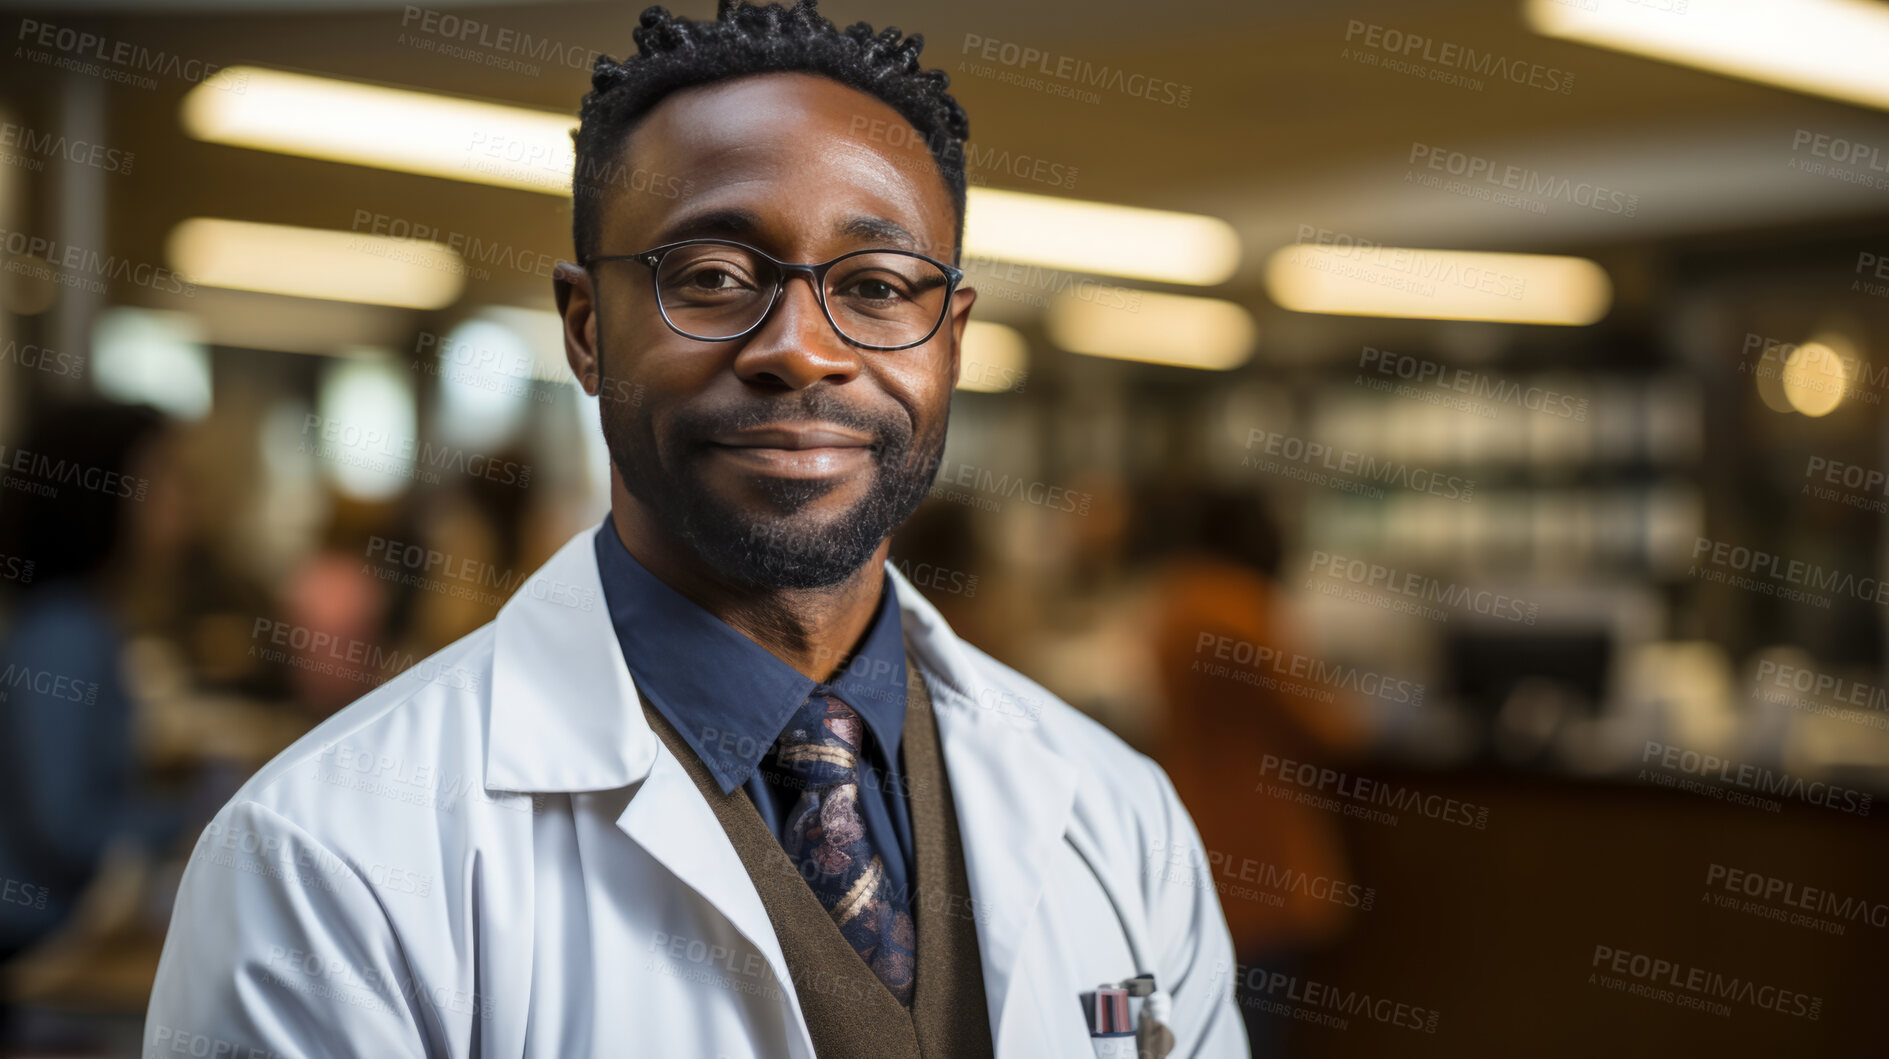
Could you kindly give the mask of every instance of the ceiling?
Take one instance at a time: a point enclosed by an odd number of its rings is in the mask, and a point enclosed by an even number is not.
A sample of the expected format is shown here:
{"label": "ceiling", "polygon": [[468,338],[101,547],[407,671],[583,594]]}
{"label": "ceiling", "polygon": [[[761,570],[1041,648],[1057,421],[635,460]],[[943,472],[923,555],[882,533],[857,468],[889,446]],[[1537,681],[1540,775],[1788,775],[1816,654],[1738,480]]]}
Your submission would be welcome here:
{"label": "ceiling", "polygon": [[[1522,22],[1519,0],[1325,4],[1202,0],[1158,6],[1119,2],[1032,4],[978,0],[948,4],[830,2],[821,9],[841,25],[861,18],[925,33],[927,60],[947,70],[972,119],[973,144],[987,152],[1040,159],[1075,174],[1072,187],[1048,187],[998,171],[972,174],[992,186],[1210,213],[1231,220],[1246,241],[1245,265],[1225,293],[1256,302],[1263,257],[1307,225],[1401,245],[1592,252],[1783,226],[1829,231],[1878,230],[1889,215],[1889,191],[1819,179],[1790,168],[1794,131],[1805,128],[1889,146],[1889,114],[1536,36]],[[345,229],[365,210],[555,256],[569,255],[568,206],[555,197],[194,142],[179,130],[177,112],[188,83],[173,78],[148,91],[109,85],[105,138],[138,157],[136,178],[106,181],[114,251],[160,261],[164,236],[180,218],[202,215]],[[455,57],[419,48],[414,9],[400,3],[206,2],[178,5],[139,0],[79,0],[36,18],[227,65],[254,63],[572,112],[588,81],[582,62],[523,71],[492,66],[490,47]],[[1482,202],[1414,182],[1413,148],[1460,152],[1572,181],[1588,181],[1638,197],[1631,217],[1550,198],[1531,207]],[[1567,93],[1496,80],[1471,89],[1365,64],[1359,28],[1377,25],[1574,75]],[[570,54],[628,51],[638,3],[453,4],[425,9],[551,40]],[[1009,43],[1187,88],[1185,108],[1106,89],[1087,101],[1004,82],[977,55],[982,41]],[[29,122],[53,122],[73,76],[14,61],[3,76],[8,105]],[[467,300],[547,305],[546,277],[513,269],[476,283]],[[677,9],[705,17],[710,5],[690,2]]]}

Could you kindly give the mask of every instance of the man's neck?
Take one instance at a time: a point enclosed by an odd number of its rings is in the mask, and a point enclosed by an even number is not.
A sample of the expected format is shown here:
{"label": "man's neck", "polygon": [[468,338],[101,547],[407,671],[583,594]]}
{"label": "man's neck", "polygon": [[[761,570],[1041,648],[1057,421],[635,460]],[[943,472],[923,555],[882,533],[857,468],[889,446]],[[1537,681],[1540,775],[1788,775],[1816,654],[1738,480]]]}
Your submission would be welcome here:
{"label": "man's neck", "polygon": [[612,521],[622,545],[652,575],[743,634],[810,679],[826,682],[846,661],[865,634],[879,608],[885,579],[882,570],[889,544],[883,541],[871,559],[839,584],[813,589],[772,589],[732,582],[708,567],[694,550],[657,525],[646,510],[617,485],[613,490]]}

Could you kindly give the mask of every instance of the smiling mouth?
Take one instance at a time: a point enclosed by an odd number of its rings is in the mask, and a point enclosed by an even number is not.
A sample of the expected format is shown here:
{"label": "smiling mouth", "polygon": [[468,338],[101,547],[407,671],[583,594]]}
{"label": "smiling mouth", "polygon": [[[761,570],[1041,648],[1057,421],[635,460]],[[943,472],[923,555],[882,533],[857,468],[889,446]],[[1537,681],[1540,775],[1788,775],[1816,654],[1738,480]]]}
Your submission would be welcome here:
{"label": "smiling mouth", "polygon": [[769,476],[813,478],[828,477],[856,471],[862,462],[869,461],[877,449],[874,439],[856,432],[823,424],[790,425],[782,424],[716,435],[708,439],[707,446],[711,453]]}

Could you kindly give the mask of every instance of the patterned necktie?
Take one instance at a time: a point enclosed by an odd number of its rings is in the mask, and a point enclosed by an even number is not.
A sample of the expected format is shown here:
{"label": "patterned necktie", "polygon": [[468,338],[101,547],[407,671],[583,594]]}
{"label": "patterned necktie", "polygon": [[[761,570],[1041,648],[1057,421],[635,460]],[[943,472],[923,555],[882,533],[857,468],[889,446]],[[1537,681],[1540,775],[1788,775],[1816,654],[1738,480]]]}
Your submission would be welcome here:
{"label": "patterned necktie", "polygon": [[915,930],[906,895],[895,893],[860,813],[860,752],[866,726],[854,709],[836,697],[815,691],[793,716],[767,756],[781,783],[802,789],[787,818],[781,844],[852,947],[904,1006],[912,1003],[915,978]]}

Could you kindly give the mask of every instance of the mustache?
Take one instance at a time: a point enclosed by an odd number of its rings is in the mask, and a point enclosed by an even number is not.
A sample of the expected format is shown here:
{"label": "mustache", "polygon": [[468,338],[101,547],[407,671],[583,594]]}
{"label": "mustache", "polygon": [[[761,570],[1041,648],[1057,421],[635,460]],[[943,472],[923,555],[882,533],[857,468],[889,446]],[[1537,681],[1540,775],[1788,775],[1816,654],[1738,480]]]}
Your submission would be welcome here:
{"label": "mustache", "polygon": [[915,430],[909,413],[877,412],[859,409],[826,390],[803,390],[787,396],[733,404],[677,410],[670,427],[675,437],[699,444],[716,435],[780,423],[814,421],[828,423],[871,436],[874,452],[899,451],[909,446]]}

